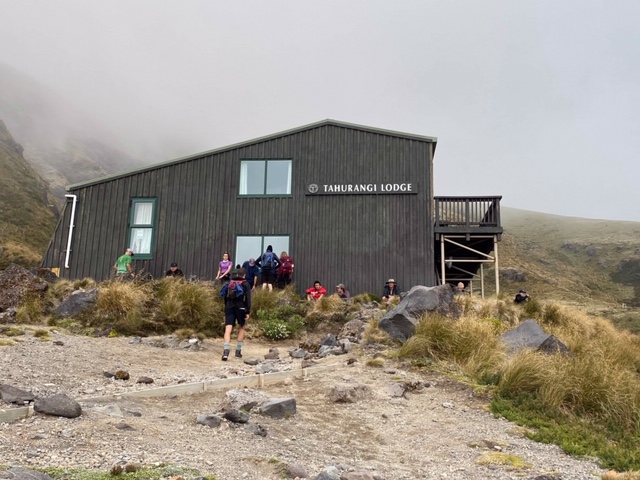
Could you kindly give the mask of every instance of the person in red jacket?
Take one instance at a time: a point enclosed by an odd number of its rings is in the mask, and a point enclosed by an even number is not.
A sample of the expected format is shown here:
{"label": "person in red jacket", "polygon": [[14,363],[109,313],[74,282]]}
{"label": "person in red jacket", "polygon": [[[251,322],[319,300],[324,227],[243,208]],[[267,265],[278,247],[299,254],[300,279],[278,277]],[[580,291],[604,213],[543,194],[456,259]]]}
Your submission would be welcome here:
{"label": "person in red jacket", "polygon": [[316,280],[313,287],[308,288],[306,291],[308,301],[317,301],[323,297],[327,292],[325,288],[321,284],[319,280]]}

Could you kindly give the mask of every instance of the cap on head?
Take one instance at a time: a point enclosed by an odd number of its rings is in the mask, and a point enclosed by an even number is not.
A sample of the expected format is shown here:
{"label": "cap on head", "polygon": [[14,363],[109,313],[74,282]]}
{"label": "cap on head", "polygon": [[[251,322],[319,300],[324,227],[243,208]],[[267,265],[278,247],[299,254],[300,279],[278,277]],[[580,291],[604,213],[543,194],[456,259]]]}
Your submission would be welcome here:
{"label": "cap on head", "polygon": [[249,261],[249,263],[252,267],[255,263],[255,259],[254,258],[250,258]]}
{"label": "cap on head", "polygon": [[522,289],[518,292],[520,293],[524,293],[524,294],[528,293],[524,290]]}
{"label": "cap on head", "polygon": [[387,283],[396,283],[394,279],[393,278],[389,278],[391,279],[388,279]]}
{"label": "cap on head", "polygon": [[345,285],[343,284],[339,284],[335,287],[338,288],[345,290],[343,289],[345,289]]}
{"label": "cap on head", "polygon": [[175,262],[174,262],[170,264],[170,267],[178,267],[178,264]]}

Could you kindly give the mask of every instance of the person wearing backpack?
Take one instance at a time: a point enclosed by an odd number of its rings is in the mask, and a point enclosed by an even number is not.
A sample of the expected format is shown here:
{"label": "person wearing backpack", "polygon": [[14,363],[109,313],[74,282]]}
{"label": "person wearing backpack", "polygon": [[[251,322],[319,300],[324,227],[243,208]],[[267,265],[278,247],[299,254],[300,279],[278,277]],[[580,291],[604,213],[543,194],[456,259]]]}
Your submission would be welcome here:
{"label": "person wearing backpack", "polygon": [[262,270],[261,278],[262,290],[268,287],[269,291],[273,291],[273,285],[276,279],[276,275],[277,269],[280,264],[280,261],[277,256],[273,251],[273,247],[269,245],[264,253],[257,258],[256,262]]}
{"label": "person wearing backpack", "polygon": [[286,251],[282,251],[279,259],[280,265],[277,270],[277,274],[276,285],[280,288],[284,288],[291,283],[292,279],[291,279],[293,271],[294,266],[293,259],[288,255]]}
{"label": "person wearing backpack", "polygon": [[230,353],[230,343],[232,330],[237,323],[239,327],[235,355],[236,358],[242,358],[242,348],[245,335],[245,325],[249,318],[251,307],[251,286],[246,280],[246,271],[242,268],[233,270],[230,281],[224,285],[220,291],[219,296],[224,299],[225,307],[225,320],[224,343],[222,361],[227,361]]}

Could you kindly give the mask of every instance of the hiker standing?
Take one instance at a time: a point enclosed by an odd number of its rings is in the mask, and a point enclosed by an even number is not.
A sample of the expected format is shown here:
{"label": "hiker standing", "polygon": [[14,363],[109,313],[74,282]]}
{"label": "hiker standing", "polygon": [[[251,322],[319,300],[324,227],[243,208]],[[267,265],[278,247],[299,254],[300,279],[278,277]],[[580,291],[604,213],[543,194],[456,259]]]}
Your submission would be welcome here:
{"label": "hiker standing", "polygon": [[262,270],[261,280],[262,284],[262,290],[268,287],[269,291],[273,291],[273,285],[275,281],[277,268],[280,264],[280,261],[277,256],[273,251],[273,247],[269,245],[264,253],[257,258],[256,262]]}
{"label": "hiker standing", "polygon": [[118,258],[116,262],[113,266],[113,270],[115,271],[117,280],[118,279],[132,278],[136,276],[135,275],[132,265],[132,258],[134,254],[132,248],[127,248],[124,254]]}
{"label": "hiker standing", "polygon": [[237,322],[238,326],[238,331],[237,344],[235,354],[235,358],[242,358],[241,352],[245,335],[245,323],[249,319],[251,306],[251,286],[246,280],[246,271],[242,268],[233,271],[230,279],[222,288],[219,295],[224,298],[225,308],[225,320],[224,343],[222,360],[227,362],[230,351],[230,341],[232,331]]}
{"label": "hiker standing", "polygon": [[218,272],[214,280],[219,280],[223,283],[229,280],[231,271],[233,266],[233,262],[230,259],[228,252],[224,252],[222,261],[219,262]]}
{"label": "hiker standing", "polygon": [[280,265],[277,270],[277,276],[276,285],[280,288],[284,288],[291,283],[292,279],[292,275],[294,267],[293,259],[288,255],[286,251],[282,251],[279,259]]}

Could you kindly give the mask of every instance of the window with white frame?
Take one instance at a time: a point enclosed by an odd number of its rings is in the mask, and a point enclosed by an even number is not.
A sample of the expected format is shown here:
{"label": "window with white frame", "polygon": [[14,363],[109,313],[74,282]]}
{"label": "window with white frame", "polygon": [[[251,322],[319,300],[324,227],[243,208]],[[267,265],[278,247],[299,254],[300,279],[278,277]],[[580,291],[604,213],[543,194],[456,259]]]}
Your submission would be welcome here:
{"label": "window with white frame", "polygon": [[256,259],[265,252],[268,246],[271,245],[275,254],[279,257],[282,251],[290,253],[289,246],[289,235],[281,235],[257,236],[237,236],[236,239],[235,259],[234,264],[242,265],[246,261],[252,258]]}
{"label": "window with white frame", "polygon": [[284,196],[291,195],[292,161],[289,159],[265,160],[251,160],[241,160],[239,194],[242,196]]}
{"label": "window with white frame", "polygon": [[129,225],[129,246],[133,251],[136,258],[149,259],[153,258],[154,235],[155,231],[156,202],[156,198],[133,198],[131,204],[130,218]]}

